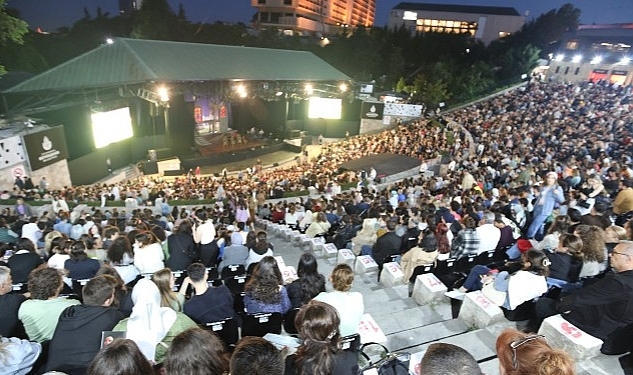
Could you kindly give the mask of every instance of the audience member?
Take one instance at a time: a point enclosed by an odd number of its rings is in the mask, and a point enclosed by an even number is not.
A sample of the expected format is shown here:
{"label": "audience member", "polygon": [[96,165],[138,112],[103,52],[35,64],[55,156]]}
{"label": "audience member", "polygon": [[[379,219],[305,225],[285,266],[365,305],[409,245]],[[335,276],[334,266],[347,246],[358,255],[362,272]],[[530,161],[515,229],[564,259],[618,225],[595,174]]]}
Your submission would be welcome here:
{"label": "audience member", "polygon": [[302,344],[297,348],[297,352],[286,358],[285,375],[332,374],[346,374],[353,375],[358,373],[358,358],[354,352],[341,350],[341,343],[340,320],[335,308],[329,304],[313,300],[301,308],[295,318],[295,325],[298,329]]}
{"label": "audience member", "polygon": [[99,261],[94,259],[90,259],[86,253],[86,246],[84,242],[80,241],[75,241],[70,248],[70,258],[64,262],[64,268],[67,272],[67,276],[73,280],[82,280],[89,279],[95,276],[100,267]]}
{"label": "audience member", "polygon": [[456,345],[444,343],[433,343],[427,349],[420,363],[419,375],[483,375],[479,365],[472,355],[464,349]]}
{"label": "audience member", "polygon": [[70,372],[83,374],[100,349],[102,331],[110,331],[124,316],[114,308],[110,307],[115,299],[114,292],[116,281],[112,276],[103,275],[90,279],[82,289],[83,303],[67,307],[61,314],[49,345],[48,360],[46,367],[48,371]]}
{"label": "audience member", "polygon": [[304,252],[301,256],[297,268],[297,279],[287,286],[287,290],[291,303],[291,308],[298,308],[305,304],[318,295],[318,294],[326,291],[325,285],[326,281],[324,276],[318,272],[318,262],[315,256],[310,252]]}
{"label": "audience member", "polygon": [[185,296],[182,294],[174,292],[175,282],[174,276],[169,268],[164,268],[153,273],[151,280],[157,285],[160,292],[161,298],[161,307],[169,307],[178,312],[182,312],[185,301]]}
{"label": "audience member", "polygon": [[251,314],[275,312],[284,314],[292,307],[286,289],[283,285],[283,280],[276,261],[274,257],[267,256],[262,259],[255,268],[250,280],[246,283],[245,287],[244,306],[248,314]]}
{"label": "audience member", "polygon": [[151,364],[145,357],[135,342],[129,339],[117,339],[100,350],[88,368],[87,375],[154,375],[155,373]]}
{"label": "audience member", "polygon": [[198,260],[198,255],[196,249],[196,245],[193,238],[193,233],[191,221],[187,219],[181,221],[175,232],[167,238],[167,242],[169,257],[166,261],[166,265],[172,270],[177,271],[185,270],[192,262]]}
{"label": "audience member", "polygon": [[13,337],[19,334],[18,330],[20,326],[20,323],[18,317],[18,311],[21,305],[27,298],[22,294],[15,294],[11,293],[12,289],[12,280],[9,267],[4,266],[0,266],[0,320],[3,324],[0,324],[0,336],[7,337]]}
{"label": "audience member", "polygon": [[218,337],[211,332],[195,327],[186,330],[178,334],[173,340],[167,352],[165,359],[165,370],[166,375],[179,375],[183,374],[194,375],[222,375],[226,374],[229,368],[229,356],[224,350],[224,345]]}
{"label": "audience member", "polygon": [[258,337],[248,336],[240,339],[231,356],[229,373],[232,375],[259,375],[282,374],[284,371],[284,361],[281,353],[274,345],[264,338]]}
{"label": "audience member", "polygon": [[604,340],[613,332],[619,328],[633,323],[633,242],[623,241],[618,244],[610,255],[611,266],[615,272],[609,273],[602,279],[557,300],[546,298],[540,298],[536,305],[537,317],[541,319],[560,313],[568,321],[589,334]]}
{"label": "audience member", "polygon": [[168,307],[161,307],[161,299],[159,289],[150,279],[140,279],[132,291],[132,298],[134,305],[131,316],[122,320],[114,327],[113,331],[126,331],[126,337],[134,341],[148,360],[158,364],[163,362],[166,350],[170,345],[171,341],[181,332],[197,325],[189,317]]}
{"label": "audience member", "polygon": [[358,327],[364,313],[364,308],[363,295],[358,292],[351,292],[354,278],[354,273],[348,264],[337,264],[330,275],[330,280],[334,290],[330,292],[323,292],[317,295],[314,299],[328,304],[332,306],[337,310],[340,320],[340,324],[339,333],[344,337],[358,333]]}
{"label": "audience member", "polygon": [[0,335],[0,362],[2,366],[0,369],[0,374],[17,374],[15,375],[30,374],[40,355],[42,349],[41,344],[29,340],[12,337],[4,337]]}
{"label": "audience member", "polygon": [[233,305],[234,301],[231,293],[225,285],[221,285],[217,287],[212,287],[208,285],[208,273],[205,267],[200,263],[192,263],[187,270],[187,276],[182,283],[179,294],[184,296],[189,286],[193,285],[195,291],[191,298],[184,303],[184,313],[196,322],[200,324],[215,322],[228,318],[234,317]]}
{"label": "audience member", "polygon": [[23,302],[20,307],[18,313],[18,317],[24,326],[26,334],[31,341],[35,341],[41,343],[51,339],[58,323],[59,317],[66,308],[73,305],[79,304],[79,301],[58,296],[63,287],[62,275],[58,270],[42,266],[32,271],[29,276],[28,281],[28,290],[30,294],[30,299]]}
{"label": "audience member", "polygon": [[499,370],[501,375],[517,375],[521,374],[542,375],[575,375],[575,366],[573,361],[569,355],[564,351],[551,348],[547,343],[545,337],[541,335],[526,334],[518,331],[516,329],[508,328],[503,331],[497,339],[496,345],[496,349],[499,361]]}
{"label": "audience member", "polygon": [[30,240],[26,238],[20,238],[16,244],[16,252],[9,259],[7,264],[11,271],[11,275],[14,283],[26,283],[28,279],[30,272],[44,262],[42,260],[36,251],[35,244]]}

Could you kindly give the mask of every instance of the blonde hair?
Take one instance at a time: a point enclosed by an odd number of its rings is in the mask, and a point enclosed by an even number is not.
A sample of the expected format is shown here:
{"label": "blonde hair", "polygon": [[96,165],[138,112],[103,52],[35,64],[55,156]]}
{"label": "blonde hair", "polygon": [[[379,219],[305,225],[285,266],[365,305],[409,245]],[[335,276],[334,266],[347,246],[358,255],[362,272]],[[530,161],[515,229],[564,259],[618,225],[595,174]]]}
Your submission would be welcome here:
{"label": "blonde hair", "polygon": [[354,277],[354,272],[349,265],[345,264],[336,265],[331,274],[331,280],[333,287],[336,291],[349,291],[352,285]]}

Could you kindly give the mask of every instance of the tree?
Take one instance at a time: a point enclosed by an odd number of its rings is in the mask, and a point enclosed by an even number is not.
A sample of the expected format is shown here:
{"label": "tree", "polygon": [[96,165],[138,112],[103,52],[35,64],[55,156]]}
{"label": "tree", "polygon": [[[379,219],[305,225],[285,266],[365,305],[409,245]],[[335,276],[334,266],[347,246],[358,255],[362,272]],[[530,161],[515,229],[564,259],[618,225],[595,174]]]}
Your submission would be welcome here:
{"label": "tree", "polygon": [[172,10],[167,0],[144,0],[139,10],[134,15],[134,28],[131,36],[134,38],[143,39],[166,40],[180,40],[178,33],[179,27],[178,17]]}
{"label": "tree", "polygon": [[[9,41],[10,42],[18,44],[23,44],[23,36],[28,32],[27,23],[20,19],[9,14],[6,9],[6,0],[0,0],[0,46],[5,47]],[[0,76],[7,72],[4,67],[0,62]]]}

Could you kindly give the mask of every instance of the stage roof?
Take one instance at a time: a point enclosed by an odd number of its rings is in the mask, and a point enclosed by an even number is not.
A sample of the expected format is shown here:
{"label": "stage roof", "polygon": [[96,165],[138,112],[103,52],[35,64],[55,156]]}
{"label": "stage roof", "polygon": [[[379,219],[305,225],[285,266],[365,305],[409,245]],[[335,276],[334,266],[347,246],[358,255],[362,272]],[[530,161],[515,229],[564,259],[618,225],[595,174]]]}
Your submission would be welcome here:
{"label": "stage roof", "polygon": [[246,47],[120,38],[66,62],[4,91],[7,94],[20,94],[64,91],[113,87],[156,82],[248,81],[331,81],[350,80],[350,78],[310,52]]}

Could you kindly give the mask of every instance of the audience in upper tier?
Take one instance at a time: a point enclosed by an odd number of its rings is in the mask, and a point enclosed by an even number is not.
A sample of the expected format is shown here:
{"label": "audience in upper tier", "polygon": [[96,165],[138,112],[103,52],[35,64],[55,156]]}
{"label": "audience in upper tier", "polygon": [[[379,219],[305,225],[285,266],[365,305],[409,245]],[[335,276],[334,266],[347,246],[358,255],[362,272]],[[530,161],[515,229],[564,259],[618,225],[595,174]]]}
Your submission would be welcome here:
{"label": "audience in upper tier", "polygon": [[[298,307],[296,327],[303,342],[297,355],[286,361],[286,373],[305,373],[306,365],[325,352],[332,361],[327,368],[339,368],[338,337],[356,333],[364,310],[363,296],[353,289],[354,271],[347,265],[336,265],[329,279],[334,289],[328,293],[314,257],[306,253],[297,266],[298,281],[284,280],[265,232],[256,232],[252,222],[257,218],[269,218],[358,253],[371,255],[379,265],[392,255],[401,260],[406,276],[413,276],[416,266],[452,258],[470,258],[491,251],[505,260],[473,272],[464,289],[481,288],[478,272],[489,275],[498,291],[505,294],[499,304],[512,311],[539,298],[533,322],[557,312],[580,328],[612,343],[611,352],[620,351],[621,327],[631,323],[626,307],[633,295],[625,281],[633,254],[623,239],[633,240],[633,139],[630,89],[606,84],[570,84],[531,82],[525,86],[443,115],[444,126],[428,119],[418,119],[377,134],[362,135],[323,145],[319,155],[288,167],[264,169],[260,166],[247,173],[203,177],[191,175],[170,180],[148,177],[107,186],[75,186],[53,191],[31,188],[20,180],[3,197],[21,197],[17,204],[0,212],[0,336],[0,358],[24,346],[22,370],[30,368],[40,347],[19,341],[25,339],[49,345],[49,369],[88,369],[88,374],[149,374],[163,363],[167,374],[193,370],[203,373],[258,373],[256,362],[276,373],[284,373],[282,356],[260,340],[243,339],[237,346],[231,362],[212,334],[195,329],[197,323],[209,323],[246,313],[285,312]],[[380,153],[402,154],[426,160],[443,155],[441,173],[404,179],[380,190],[361,173],[340,170],[342,162]],[[501,374],[549,374],[552,363],[564,369],[571,363],[562,353],[553,352],[542,339],[513,332],[501,334],[497,343]],[[218,267],[242,265],[251,275],[236,287],[217,286]],[[97,353],[101,338],[95,333],[113,324],[132,340],[116,340]],[[126,200],[126,208],[67,208],[85,202],[103,199]],[[421,365],[433,366],[432,356],[468,359],[453,348],[436,348]],[[70,327],[75,320],[84,320],[90,334],[60,343],[60,337],[75,337]],[[179,199],[218,199],[213,205],[177,208]],[[43,213],[26,203],[33,199],[54,200],[52,208]],[[309,198],[270,200],[287,192],[312,191]],[[185,348],[214,347],[204,357],[188,358]],[[318,307],[329,314],[323,323],[307,313]],[[530,288],[516,288],[513,280],[530,280]],[[342,183],[358,183],[355,189],[341,191]],[[87,350],[75,357],[73,344]],[[186,271],[182,277],[170,271]]]}

